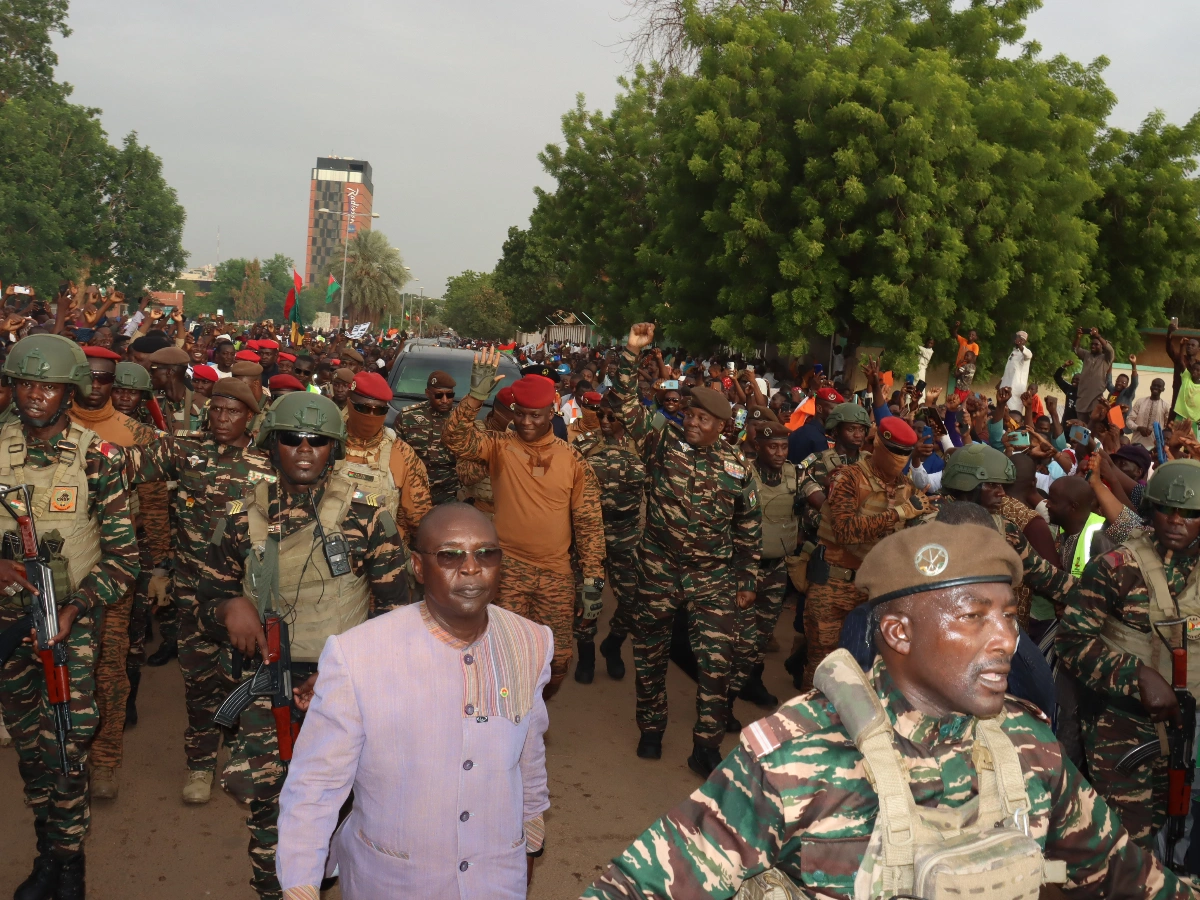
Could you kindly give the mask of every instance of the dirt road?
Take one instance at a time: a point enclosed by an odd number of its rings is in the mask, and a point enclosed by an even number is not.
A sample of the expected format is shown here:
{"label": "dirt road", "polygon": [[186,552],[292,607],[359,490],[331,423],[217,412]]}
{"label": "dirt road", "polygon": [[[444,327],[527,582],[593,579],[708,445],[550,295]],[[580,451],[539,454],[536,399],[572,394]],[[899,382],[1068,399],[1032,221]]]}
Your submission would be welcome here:
{"label": "dirt road", "polygon": [[[701,780],[686,767],[694,709],[694,684],[672,664],[668,677],[670,717],[662,761],[644,761],[635,756],[634,690],[631,654],[627,641],[623,652],[629,672],[621,682],[609,680],[601,661],[593,685],[578,685],[571,676],[551,703],[547,749],[552,808],[547,815],[547,850],[536,869],[530,898],[576,898],[604,866],[652,821],[698,786]],[[118,800],[95,802],[87,848],[89,897],[95,900],[125,900],[225,898],[251,900],[244,809],[218,789],[206,807],[187,807],[178,799],[185,773],[181,740],[185,724],[182,681],[175,662],[144,672],[139,705],[141,723],[128,731]],[[13,749],[0,749],[0,849],[0,898],[6,897],[28,873],[34,854],[32,817],[19,801],[22,791]],[[795,693],[782,667],[783,653],[768,655],[767,686],[782,699]],[[791,610],[785,610],[777,636],[784,649],[791,645]],[[737,715],[747,724],[762,713],[739,701]],[[612,604],[610,599],[602,619],[601,636],[605,635]],[[736,740],[728,735],[722,749],[731,750]],[[337,900],[337,890],[328,893],[325,900]]]}

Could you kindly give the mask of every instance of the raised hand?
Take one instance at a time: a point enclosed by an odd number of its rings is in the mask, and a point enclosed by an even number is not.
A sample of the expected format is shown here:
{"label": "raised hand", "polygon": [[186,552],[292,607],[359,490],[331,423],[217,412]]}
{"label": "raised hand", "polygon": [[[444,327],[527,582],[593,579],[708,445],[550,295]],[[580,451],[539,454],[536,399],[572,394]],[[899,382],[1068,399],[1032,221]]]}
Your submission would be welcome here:
{"label": "raised hand", "polygon": [[631,352],[637,354],[654,341],[655,325],[651,323],[644,322],[635,324],[631,327],[627,342],[627,349]]}
{"label": "raised hand", "polygon": [[1132,354],[1128,355],[1128,360],[1131,365],[1136,365],[1137,359],[1136,355]]}
{"label": "raised hand", "polygon": [[996,401],[997,405],[1002,407],[1007,405],[1012,395],[1012,389],[1006,386],[998,388]]}
{"label": "raised hand", "polygon": [[497,375],[501,357],[500,352],[494,345],[484,350],[478,352],[474,355],[471,376],[471,388],[468,395],[484,402],[489,395],[494,385],[504,379],[504,375]]}

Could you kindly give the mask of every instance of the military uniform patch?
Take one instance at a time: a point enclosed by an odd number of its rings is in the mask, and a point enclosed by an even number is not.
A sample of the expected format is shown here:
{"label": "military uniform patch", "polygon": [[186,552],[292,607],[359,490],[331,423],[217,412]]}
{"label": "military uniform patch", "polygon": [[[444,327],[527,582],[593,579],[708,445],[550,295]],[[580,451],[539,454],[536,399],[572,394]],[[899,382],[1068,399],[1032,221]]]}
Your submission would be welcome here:
{"label": "military uniform patch", "polygon": [[383,495],[379,493],[368,492],[360,490],[355,490],[352,496],[352,502],[363,503],[370,506],[377,507],[383,505]]}
{"label": "military uniform patch", "polygon": [[273,474],[256,471],[251,471],[247,473],[247,480],[252,484],[262,481],[272,484],[277,481],[277,477]]}
{"label": "military uniform patch", "polygon": [[739,479],[739,480],[744,479],[746,472],[745,468],[732,462],[726,462],[724,465],[725,472],[732,477]]}
{"label": "military uniform patch", "polygon": [[375,479],[373,475],[371,475],[347,469],[343,472],[348,478],[366,481],[374,481]]}
{"label": "military uniform patch", "polygon": [[49,512],[74,512],[76,508],[78,490],[77,486],[55,486],[50,493]]}

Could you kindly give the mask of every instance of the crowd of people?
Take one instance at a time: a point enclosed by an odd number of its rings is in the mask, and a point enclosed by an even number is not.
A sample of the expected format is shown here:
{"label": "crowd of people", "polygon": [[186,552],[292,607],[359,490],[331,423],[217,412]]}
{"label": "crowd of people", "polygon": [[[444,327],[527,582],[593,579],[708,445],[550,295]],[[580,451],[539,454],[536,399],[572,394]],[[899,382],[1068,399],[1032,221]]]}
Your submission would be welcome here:
{"label": "crowd of people", "polygon": [[[261,898],[314,898],[336,877],[344,898],[522,896],[553,836],[544,739],[563,680],[624,679],[630,639],[640,759],[662,758],[670,660],[697,682],[690,767],[705,783],[640,837],[584,894],[599,897],[1028,897],[1053,881],[1069,896],[1189,897],[1200,859],[1188,838],[1192,734],[1200,668],[1187,654],[1200,635],[1200,439],[1200,342],[1167,334],[1177,376],[1169,402],[1162,378],[1139,400],[1137,367],[1113,380],[1114,350],[1098,331],[1078,329],[1074,356],[1054,376],[1063,400],[1032,382],[1029,336],[1018,331],[994,395],[977,392],[978,340],[958,333],[946,388],[926,384],[933,342],[901,384],[870,355],[825,366],[657,346],[654,325],[639,322],[615,345],[458,343],[475,354],[468,386],[441,370],[428,373],[424,400],[397,410],[391,375],[407,335],[326,333],[167,312],[66,283],[52,304],[7,290],[0,384],[0,484],[29,489],[28,511],[57,594],[57,634],[30,633],[29,609],[42,602],[18,518],[0,528],[0,706],[35,822],[37,857],[15,900],[85,897],[84,845],[91,801],[117,801],[124,731],[135,724],[142,670],[179,659],[187,714],[180,801],[203,805],[218,785],[247,805],[251,885]],[[799,694],[780,703],[762,680],[785,607],[794,606],[793,642],[782,660]],[[744,726],[733,713],[739,697],[766,715]],[[505,354],[521,367],[511,384],[499,372]],[[721,741],[740,732],[737,749],[723,758]],[[612,613],[597,647],[607,595]]]}

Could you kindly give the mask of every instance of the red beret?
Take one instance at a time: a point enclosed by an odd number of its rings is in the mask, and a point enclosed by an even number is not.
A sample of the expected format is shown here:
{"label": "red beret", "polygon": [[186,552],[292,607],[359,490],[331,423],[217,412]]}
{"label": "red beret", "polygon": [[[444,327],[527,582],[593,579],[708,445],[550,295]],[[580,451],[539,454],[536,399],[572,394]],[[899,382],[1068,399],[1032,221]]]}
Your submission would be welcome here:
{"label": "red beret", "polygon": [[527,409],[539,409],[553,406],[555,395],[555,385],[552,380],[543,376],[530,374],[523,377],[512,385],[513,397],[516,404]]}
{"label": "red beret", "polygon": [[250,350],[240,350],[235,355],[235,359],[257,363],[262,362],[258,354]]}
{"label": "red beret", "polygon": [[96,346],[84,346],[83,350],[86,357],[93,358],[107,359],[116,361],[120,361],[124,358],[119,354],[107,348]]}
{"label": "red beret", "polygon": [[304,385],[292,375],[284,374],[271,376],[268,380],[268,386],[270,390],[286,390],[301,391],[305,390]]}
{"label": "red beret", "polygon": [[890,416],[879,422],[877,434],[883,440],[894,445],[909,448],[915,447],[917,440],[917,435],[910,425],[904,420],[898,417]]}
{"label": "red beret", "polygon": [[285,360],[292,361],[292,362],[296,361],[297,357],[292,354],[287,352],[281,351],[279,354],[279,358]]}
{"label": "red beret", "polygon": [[279,349],[280,344],[276,341],[271,339],[264,339],[257,342],[258,349]]}
{"label": "red beret", "polygon": [[245,345],[247,349],[252,350],[256,350],[260,348],[261,342],[257,340],[248,340]]}
{"label": "red beret", "polygon": [[499,391],[495,399],[495,403],[504,408],[511,409],[516,402],[513,391],[511,386],[507,386]]}
{"label": "red beret", "polygon": [[841,394],[831,387],[823,387],[817,391],[816,395],[819,400],[834,403],[841,403],[845,401]]}
{"label": "red beret", "polygon": [[386,402],[393,400],[393,392],[383,377],[377,373],[371,372],[360,372],[354,376],[351,390],[365,397]]}
{"label": "red beret", "polygon": [[581,399],[584,404],[591,407],[596,407],[603,401],[603,397],[599,392],[593,391],[588,391],[583,394]]}
{"label": "red beret", "polygon": [[208,381],[215,382],[219,380],[219,376],[215,369],[211,366],[202,364],[194,366],[192,371],[193,377]]}

